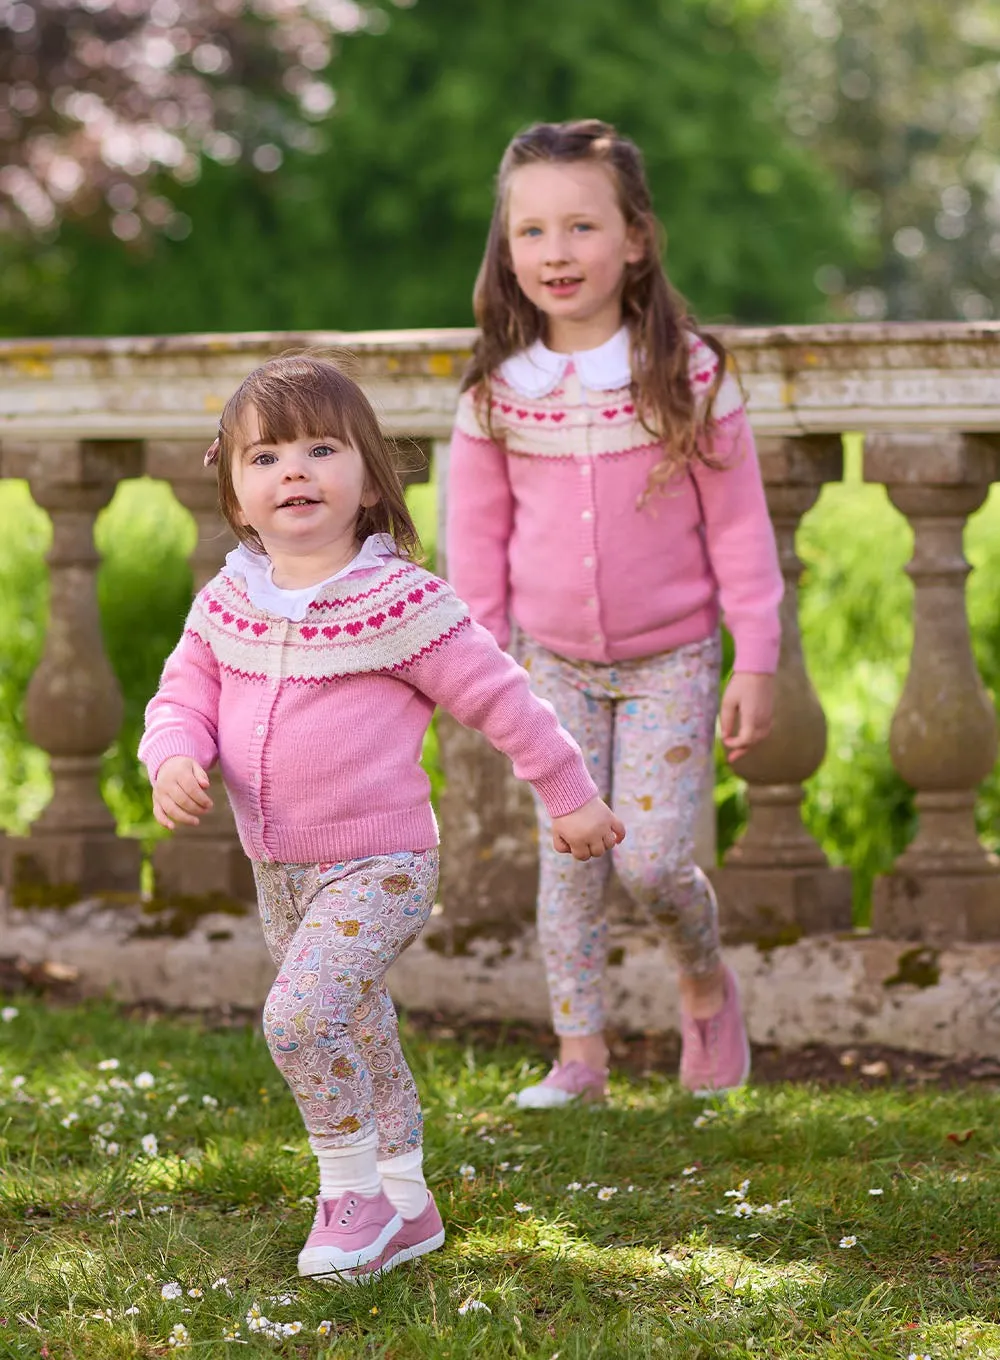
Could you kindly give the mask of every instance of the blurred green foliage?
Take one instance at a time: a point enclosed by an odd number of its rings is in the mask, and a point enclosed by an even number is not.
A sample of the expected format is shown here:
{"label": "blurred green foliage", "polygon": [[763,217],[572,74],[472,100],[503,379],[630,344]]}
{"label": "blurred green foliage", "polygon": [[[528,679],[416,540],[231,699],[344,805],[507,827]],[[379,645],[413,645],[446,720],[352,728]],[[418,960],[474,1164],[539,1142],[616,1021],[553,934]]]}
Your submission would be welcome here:
{"label": "blurred green foliage", "polygon": [[561,0],[422,0],[411,8],[393,10],[387,32],[344,35],[329,71],[338,99],[334,113],[318,127],[319,153],[291,152],[275,173],[205,161],[200,182],[186,188],[165,180],[161,187],[194,228],[183,241],[155,235],[127,245],[108,234],[104,217],[66,222],[50,243],[0,241],[5,288],[0,299],[0,332],[114,334],[246,329],[365,329],[469,324],[471,291],[491,211],[492,183],[502,150],[513,132],[536,120],[598,115],[619,125],[645,152],[656,205],[669,233],[668,266],[700,317],[754,322],[803,321],[823,317],[826,303],[814,280],[822,265],[851,257],[846,203],[818,158],[793,142],[776,103],[777,64],[765,62],[754,45],[755,6],[714,0],[575,0],[570,8]]}

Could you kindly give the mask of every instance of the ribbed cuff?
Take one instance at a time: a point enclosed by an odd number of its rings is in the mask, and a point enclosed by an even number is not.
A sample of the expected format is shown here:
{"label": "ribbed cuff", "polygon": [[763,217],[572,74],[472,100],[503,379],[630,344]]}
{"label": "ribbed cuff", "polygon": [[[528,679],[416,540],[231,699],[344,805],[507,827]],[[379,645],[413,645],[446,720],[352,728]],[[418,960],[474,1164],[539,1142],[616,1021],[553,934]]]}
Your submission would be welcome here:
{"label": "ribbed cuff", "polygon": [[577,810],[598,795],[597,787],[585,767],[581,756],[560,767],[554,774],[531,782],[551,818],[563,816]]}
{"label": "ribbed cuff", "polygon": [[734,638],[735,648],[734,673],[751,673],[772,675],[777,672],[780,652],[780,635],[776,637],[752,637]]}

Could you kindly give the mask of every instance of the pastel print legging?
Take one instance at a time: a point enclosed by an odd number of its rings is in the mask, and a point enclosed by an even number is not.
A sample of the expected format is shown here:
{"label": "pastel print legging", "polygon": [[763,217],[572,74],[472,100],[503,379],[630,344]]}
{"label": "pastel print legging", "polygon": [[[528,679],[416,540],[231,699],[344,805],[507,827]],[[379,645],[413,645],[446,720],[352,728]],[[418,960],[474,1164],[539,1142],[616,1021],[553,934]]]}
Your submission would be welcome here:
{"label": "pastel print legging", "polygon": [[279,971],[265,1004],[262,1026],[271,1054],[294,1095],[309,1134],[330,1146],[350,1146],[377,1130],[380,1161],[417,1149],[422,1141],[422,1117],[416,1085],[400,1048],[396,1013],[384,979],[388,968],[422,931],[434,904],[438,875],[437,849],[388,855],[336,864],[253,864],[265,941]]}
{"label": "pastel print legging", "polygon": [[[530,675],[534,692],[552,704],[560,720],[581,746],[600,795],[610,801],[627,826],[626,840],[613,851],[615,869],[632,899],[663,926],[680,970],[699,977],[716,970],[720,961],[716,902],[710,883],[694,862],[694,833],[700,806],[712,769],[721,648],[717,637],[656,656],[606,665],[562,659],[528,638],[521,638],[517,654]],[[582,863],[552,849],[549,817],[537,799],[540,834],[539,933],[556,1033],[566,1036],[597,1034],[603,1030],[607,924],[602,902],[611,864],[608,856]]]}

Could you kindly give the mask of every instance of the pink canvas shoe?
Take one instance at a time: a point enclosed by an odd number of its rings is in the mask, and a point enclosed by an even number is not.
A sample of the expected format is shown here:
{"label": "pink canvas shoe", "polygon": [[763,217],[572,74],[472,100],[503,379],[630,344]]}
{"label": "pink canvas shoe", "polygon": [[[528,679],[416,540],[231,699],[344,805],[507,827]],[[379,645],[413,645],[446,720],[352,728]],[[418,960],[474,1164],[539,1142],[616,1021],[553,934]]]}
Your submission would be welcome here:
{"label": "pink canvas shoe", "polygon": [[725,1000],[720,1010],[705,1020],[696,1020],[681,1009],[681,1026],[682,1048],[680,1068],[680,1083],[696,1095],[703,1096],[722,1093],[743,1086],[748,1079],[751,1062],[750,1048],[743,1018],[737,981],[731,969],[724,966]]}
{"label": "pink canvas shoe", "polygon": [[607,1069],[599,1070],[579,1061],[572,1061],[564,1065],[556,1061],[548,1074],[541,1082],[528,1087],[519,1092],[516,1099],[517,1107],[523,1109],[539,1109],[560,1107],[573,1102],[588,1103],[605,1101],[606,1095]]}
{"label": "pink canvas shoe", "polygon": [[402,1220],[401,1226],[378,1257],[353,1272],[353,1277],[356,1281],[373,1278],[442,1246],[445,1239],[443,1224],[432,1193],[428,1192],[427,1204],[416,1218]]}
{"label": "pink canvas shoe", "polygon": [[316,1216],[309,1237],[298,1258],[298,1272],[304,1276],[335,1275],[349,1280],[351,1271],[377,1258],[402,1225],[403,1220],[383,1192],[371,1197],[348,1191],[335,1200],[318,1199]]}

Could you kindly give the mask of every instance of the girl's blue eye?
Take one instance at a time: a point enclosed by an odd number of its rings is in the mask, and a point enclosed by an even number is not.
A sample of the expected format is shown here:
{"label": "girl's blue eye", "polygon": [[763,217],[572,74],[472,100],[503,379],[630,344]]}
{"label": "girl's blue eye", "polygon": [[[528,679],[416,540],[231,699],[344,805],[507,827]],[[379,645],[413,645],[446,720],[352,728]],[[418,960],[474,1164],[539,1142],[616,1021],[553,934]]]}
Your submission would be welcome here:
{"label": "girl's blue eye", "polygon": [[581,223],[574,224],[574,230],[581,231],[589,231],[593,229],[592,224],[588,223]]}
{"label": "girl's blue eye", "polygon": [[336,450],[328,445],[323,444],[313,447],[310,452],[312,457],[324,457],[335,454]]}
{"label": "girl's blue eye", "polygon": [[541,229],[537,227],[529,227],[524,229],[523,234],[526,236],[541,235]]}
{"label": "girl's blue eye", "polygon": [[252,465],[266,466],[276,460],[274,453],[262,452],[255,455],[252,460]]}

